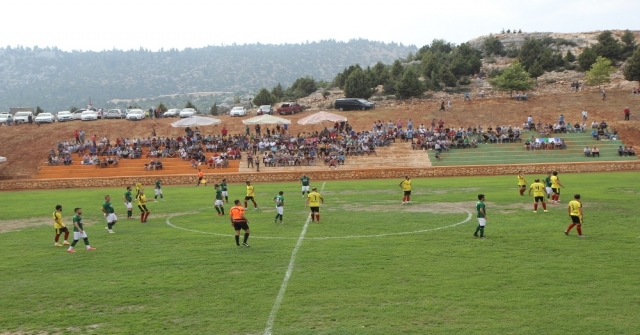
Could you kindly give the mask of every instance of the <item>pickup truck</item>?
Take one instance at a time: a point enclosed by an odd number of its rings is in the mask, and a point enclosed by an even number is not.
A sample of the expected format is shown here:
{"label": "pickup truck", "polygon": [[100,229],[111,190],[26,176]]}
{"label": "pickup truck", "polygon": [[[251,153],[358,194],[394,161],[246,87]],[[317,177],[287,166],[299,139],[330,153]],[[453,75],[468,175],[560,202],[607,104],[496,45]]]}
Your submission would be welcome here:
{"label": "pickup truck", "polygon": [[302,112],[302,106],[296,103],[290,102],[286,102],[288,103],[283,103],[276,111],[279,115],[293,114]]}

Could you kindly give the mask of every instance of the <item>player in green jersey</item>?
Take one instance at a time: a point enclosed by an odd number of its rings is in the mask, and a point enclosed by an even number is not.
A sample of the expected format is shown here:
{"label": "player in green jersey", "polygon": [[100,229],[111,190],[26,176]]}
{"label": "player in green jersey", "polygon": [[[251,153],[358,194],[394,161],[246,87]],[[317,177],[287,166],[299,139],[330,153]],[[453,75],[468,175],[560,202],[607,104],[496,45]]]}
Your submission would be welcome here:
{"label": "player in green jersey", "polygon": [[157,201],[158,196],[160,196],[161,200],[164,201],[163,194],[163,192],[161,188],[161,183],[160,179],[157,179],[155,182],[155,187],[154,192],[155,190],[154,202],[158,202]]}
{"label": "player in green jersey", "polygon": [[115,211],[115,210],[110,202],[111,199],[109,195],[104,196],[105,201],[102,205],[102,209],[101,209],[107,221],[107,227],[104,228],[110,233],[115,233],[112,229],[112,228],[117,222],[117,217]]}
{"label": "player in green jersey", "polygon": [[222,193],[222,196],[224,196],[224,199],[227,204],[228,202],[228,187],[227,180],[225,179],[223,179],[221,183],[219,185],[221,189]]}
{"label": "player in green jersey", "polygon": [[84,229],[81,215],[82,215],[82,208],[75,208],[74,210],[75,214],[72,219],[74,227],[73,229],[74,233],[74,239],[67,251],[71,253],[75,253],[74,247],[81,238],[83,239],[86,247],[86,251],[92,251],[97,249],[92,247],[91,247],[89,243],[88,237]]}
{"label": "player in green jersey", "polygon": [[126,191],[123,196],[124,202],[127,209],[127,219],[133,219],[132,214],[132,201],[133,199],[131,190],[131,186],[127,186]]}
{"label": "player in green jersey", "polygon": [[[487,215],[486,214],[485,197],[482,193],[478,195],[478,200],[476,204],[477,217],[478,221],[478,225],[473,235],[476,237],[485,238],[484,231],[486,224]],[[477,235],[479,231],[480,235]]]}
{"label": "player in green jersey", "polygon": [[300,184],[302,187],[302,197],[304,198],[306,193],[307,195],[311,192],[309,191],[310,185],[310,179],[305,173],[300,179]]}
{"label": "player in green jersey", "polygon": [[273,199],[276,205],[276,211],[277,213],[273,223],[275,223],[279,220],[279,221],[282,225],[283,221],[284,205],[284,195],[283,197],[284,192],[283,191],[279,191],[278,195],[276,195]]}
{"label": "player in green jersey", "polygon": [[222,216],[225,215],[223,204],[224,204],[223,199],[223,193],[221,189],[220,185],[216,184],[214,186],[216,192],[214,206],[217,212],[218,212],[218,216]]}

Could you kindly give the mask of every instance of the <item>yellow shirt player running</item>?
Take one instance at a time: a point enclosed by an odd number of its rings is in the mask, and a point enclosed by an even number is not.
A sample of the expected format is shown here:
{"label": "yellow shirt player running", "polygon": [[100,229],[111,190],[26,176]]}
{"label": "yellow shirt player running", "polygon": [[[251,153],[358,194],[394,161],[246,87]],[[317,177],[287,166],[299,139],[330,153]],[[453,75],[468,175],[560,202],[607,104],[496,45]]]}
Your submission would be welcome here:
{"label": "yellow shirt player running", "polygon": [[143,188],[143,186],[141,182],[140,181],[136,181],[135,185],[136,191],[136,197],[140,194],[140,190],[144,189]]}
{"label": "yellow shirt player running", "polygon": [[550,178],[551,182],[551,186],[553,194],[551,198],[552,203],[557,204],[559,201],[560,191],[560,187],[564,188],[564,187],[561,183],[558,177],[558,173],[557,171],[553,171],[552,175]]}
{"label": "yellow shirt player running", "polygon": [[583,212],[579,194],[574,194],[574,200],[570,201],[567,208],[568,209],[568,213],[572,221],[572,222],[567,228],[564,233],[568,235],[570,230],[575,226],[578,232],[578,237],[586,237],[582,234],[581,225],[583,222]]}
{"label": "yellow shirt player running", "polygon": [[520,195],[523,196],[526,189],[526,181],[524,177],[524,172],[521,170],[520,170],[517,177],[518,181],[518,184]]}
{"label": "yellow shirt player running", "polygon": [[255,200],[255,189],[253,185],[252,186],[251,181],[246,181],[246,187],[247,189],[245,198],[244,203],[244,207],[247,208],[248,202],[250,200],[251,200],[254,206],[254,210],[258,210],[258,208],[257,204]]}
{"label": "yellow shirt player running", "polygon": [[544,184],[540,182],[540,179],[535,179],[535,182],[531,184],[528,193],[529,196],[531,196],[533,190],[534,202],[534,213],[537,213],[538,203],[539,202],[541,202],[544,210],[544,212],[548,212],[546,207],[545,198],[546,193],[545,186]]}
{"label": "yellow shirt player running", "polygon": [[405,180],[402,181],[399,185],[403,190],[403,196],[402,205],[409,204],[410,202],[411,189],[412,189],[411,181],[409,176],[405,176]]}
{"label": "yellow shirt player running", "polygon": [[[64,223],[63,223],[61,211],[62,211],[62,205],[56,205],[55,210],[52,215],[54,220],[55,237],[54,242],[54,246],[71,245],[68,241],[69,231]],[[63,231],[65,234],[63,244],[58,243],[60,236]]]}
{"label": "yellow shirt player running", "polygon": [[311,216],[312,222],[319,222],[320,218],[319,209],[321,204],[323,204],[323,198],[321,194],[317,190],[317,188],[312,188],[312,192],[308,194],[305,203],[305,207],[309,207],[311,211]]}

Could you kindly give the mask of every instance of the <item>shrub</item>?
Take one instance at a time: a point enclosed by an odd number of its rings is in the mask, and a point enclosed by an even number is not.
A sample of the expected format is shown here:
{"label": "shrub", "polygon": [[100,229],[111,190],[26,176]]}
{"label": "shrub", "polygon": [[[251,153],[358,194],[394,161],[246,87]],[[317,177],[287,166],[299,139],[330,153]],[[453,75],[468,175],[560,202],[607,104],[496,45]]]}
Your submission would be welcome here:
{"label": "shrub", "polygon": [[463,85],[467,85],[471,84],[471,82],[468,76],[463,76],[458,80],[458,84]]}
{"label": "shrub", "polygon": [[557,67],[555,70],[555,72],[564,72],[565,70],[565,68],[563,67]]}
{"label": "shrub", "polygon": [[490,78],[494,78],[502,74],[503,70],[498,68],[494,68],[490,70],[487,75],[489,79]]}
{"label": "shrub", "polygon": [[550,79],[546,79],[545,82],[548,84],[552,84],[556,82],[556,80],[552,78],[548,78]]}

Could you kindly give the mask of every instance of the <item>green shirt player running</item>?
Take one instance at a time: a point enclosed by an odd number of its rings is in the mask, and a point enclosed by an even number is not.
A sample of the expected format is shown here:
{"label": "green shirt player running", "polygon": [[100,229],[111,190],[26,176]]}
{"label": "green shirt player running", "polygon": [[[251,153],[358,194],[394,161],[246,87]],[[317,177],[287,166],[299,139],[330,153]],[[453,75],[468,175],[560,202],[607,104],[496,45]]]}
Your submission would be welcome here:
{"label": "green shirt player running", "polygon": [[543,179],[543,182],[545,186],[546,195],[548,200],[552,194],[553,194],[551,176],[553,174],[550,172],[549,171],[547,177]]}
{"label": "green shirt player running", "polygon": [[[476,204],[477,217],[478,221],[478,225],[473,235],[476,237],[485,238],[484,233],[484,229],[486,225],[486,219],[487,219],[485,202],[485,197],[482,193],[478,195],[478,200]],[[477,235],[479,231],[480,235]]]}
{"label": "green shirt player running", "polygon": [[305,192],[307,195],[311,192],[309,191],[310,187],[310,179],[305,173],[300,179],[300,185],[302,185],[302,195],[303,199],[305,196]]}
{"label": "green shirt player running", "polygon": [[224,196],[224,199],[227,204],[228,202],[228,185],[226,179],[223,179],[221,183],[219,185],[222,192],[222,196]]}
{"label": "green shirt player running", "polygon": [[158,179],[155,181],[155,185],[154,192],[155,190],[154,202],[158,202],[157,201],[158,196],[160,196],[161,200],[164,201],[163,194],[163,192],[161,188],[161,183],[160,179]]}
{"label": "green shirt player running", "polygon": [[84,229],[81,216],[82,214],[82,208],[75,208],[74,210],[75,214],[72,219],[74,228],[73,227],[74,236],[74,240],[70,246],[67,251],[71,253],[75,253],[74,247],[81,238],[83,239],[86,247],[86,251],[91,251],[96,250],[96,248],[92,248],[89,243],[88,237]]}
{"label": "green shirt player running", "polygon": [[279,191],[278,195],[276,195],[273,199],[276,205],[276,211],[277,213],[273,223],[276,223],[279,218],[279,223],[283,224],[283,218],[284,208],[283,210],[284,204],[284,200],[283,191]]}

